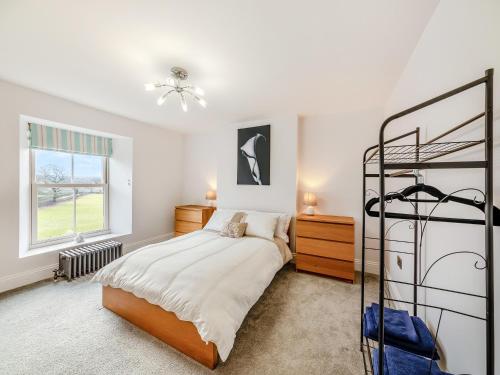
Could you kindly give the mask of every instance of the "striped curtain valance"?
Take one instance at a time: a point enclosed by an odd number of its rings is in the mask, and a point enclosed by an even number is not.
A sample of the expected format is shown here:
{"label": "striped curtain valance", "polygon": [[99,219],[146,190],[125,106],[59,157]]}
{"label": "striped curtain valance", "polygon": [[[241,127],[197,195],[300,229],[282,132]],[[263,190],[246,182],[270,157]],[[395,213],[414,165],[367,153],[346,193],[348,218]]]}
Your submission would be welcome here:
{"label": "striped curtain valance", "polygon": [[112,156],[112,139],[104,137],[86,134],[63,129],[33,123],[29,123],[29,128],[30,148],[50,150],[104,156]]}

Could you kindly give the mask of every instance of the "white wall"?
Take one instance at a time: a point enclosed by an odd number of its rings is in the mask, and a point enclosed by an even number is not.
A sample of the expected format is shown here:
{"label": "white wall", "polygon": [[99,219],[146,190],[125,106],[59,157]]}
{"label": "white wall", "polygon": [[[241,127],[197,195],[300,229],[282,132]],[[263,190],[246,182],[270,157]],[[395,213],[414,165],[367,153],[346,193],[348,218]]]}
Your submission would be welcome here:
{"label": "white wall", "polygon": [[[496,68],[494,105],[495,113],[495,205],[500,206],[499,161],[500,120],[500,2],[493,0],[472,1],[462,0],[442,0],[435,11],[389,101],[386,110],[387,114],[393,113],[481,76],[487,68]],[[440,339],[446,360],[444,364],[450,372],[459,373],[485,374],[485,323],[445,313],[440,332]],[[483,90],[479,88],[402,121],[395,122],[398,132],[417,125],[422,126],[424,138],[429,139],[461,121],[481,112],[483,108]],[[425,261],[427,265],[442,255],[452,251],[473,251],[484,252],[484,227],[453,224],[430,223],[425,242]],[[471,256],[455,256],[440,264],[429,274],[428,285],[466,290],[470,292],[484,293],[484,272],[473,269],[473,264],[478,259]],[[462,187],[476,187],[484,190],[483,176],[480,171],[462,171],[457,174],[447,171],[426,172],[426,183],[437,186],[444,192],[451,192]],[[444,293],[427,292],[427,303],[445,305],[475,314],[484,314],[484,304],[476,299],[462,297],[455,298]],[[441,208],[440,214],[477,217],[479,213],[463,208],[454,209],[448,206]],[[464,158],[483,158],[484,152],[482,147],[475,151],[467,152]],[[459,139],[474,139],[481,135],[476,130],[461,133]],[[435,327],[437,317],[435,311],[428,309],[426,313],[430,324]],[[500,342],[497,329],[496,349],[497,368],[499,372]],[[495,228],[495,249],[500,249],[499,229]],[[498,277],[496,287],[496,301],[500,301]],[[410,273],[411,264],[404,264],[403,272]],[[495,262],[497,273],[500,265],[500,260],[497,255]],[[500,325],[500,315],[497,308],[496,321]],[[474,194],[462,194],[472,198]]]}
{"label": "white wall", "polygon": [[118,233],[131,234],[133,231],[133,139],[124,137],[116,138],[113,139],[113,154],[109,161],[109,168],[108,172],[109,178],[109,182],[108,186],[109,192],[109,219],[110,229],[112,233]]}
{"label": "white wall", "polygon": [[[350,216],[354,217],[356,224],[356,266],[359,270],[361,255],[361,224],[363,208],[362,199],[362,167],[364,150],[376,143],[378,131],[382,118],[382,109],[330,115],[305,116],[301,118],[299,130],[299,184],[298,193],[299,211],[303,210],[303,198],[304,192],[315,192],[318,200],[317,212],[327,214]],[[377,254],[373,252],[367,252],[367,267],[372,272],[377,272]],[[376,232],[376,223],[368,221],[367,233]],[[367,181],[368,185],[376,183],[376,181]]]}
{"label": "white wall", "polygon": [[217,190],[217,163],[218,133],[213,134],[193,134],[185,136],[183,154],[183,179],[182,202],[185,204],[198,204],[205,205],[208,203],[205,199],[205,195],[208,190]]}
{"label": "white wall", "polygon": [[0,187],[0,239],[0,290],[18,286],[50,276],[57,261],[56,253],[19,258],[19,124],[20,115],[31,116],[95,130],[127,136],[133,139],[133,172],[134,176],[133,197],[133,234],[123,240],[128,244],[137,244],[156,238],[162,238],[173,231],[173,207],[180,201],[182,185],[182,150],[183,138],[181,134],[127,119],[5,82],[0,81],[0,125],[2,137],[0,151],[1,182]]}

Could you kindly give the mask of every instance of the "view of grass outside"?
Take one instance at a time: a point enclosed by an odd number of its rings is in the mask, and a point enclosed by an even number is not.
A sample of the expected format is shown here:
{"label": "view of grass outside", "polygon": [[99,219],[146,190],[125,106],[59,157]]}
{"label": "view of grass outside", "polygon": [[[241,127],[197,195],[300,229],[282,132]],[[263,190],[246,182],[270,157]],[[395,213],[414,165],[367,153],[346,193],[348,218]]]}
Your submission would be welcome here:
{"label": "view of grass outside", "polygon": [[76,202],[76,231],[79,233],[89,232],[104,229],[103,194],[92,193],[88,195],[77,197]]}
{"label": "view of grass outside", "polygon": [[[33,157],[35,165],[34,183],[37,193],[37,221],[36,225],[37,231],[35,241],[41,241],[75,234],[92,232],[104,229],[104,188],[106,159],[101,156],[82,154],[77,154],[48,150],[33,150]],[[74,186],[79,184],[88,186]]]}
{"label": "view of grass outside", "polygon": [[[60,189],[58,196],[61,198],[50,204],[39,204],[44,201],[43,197],[50,193],[43,194],[39,194],[39,199],[37,235],[38,240],[42,240],[59,237],[73,233],[73,210],[72,189]],[[86,194],[78,195],[76,199],[76,232],[89,232],[104,229],[103,201],[103,196],[102,192],[97,193],[93,192]]]}

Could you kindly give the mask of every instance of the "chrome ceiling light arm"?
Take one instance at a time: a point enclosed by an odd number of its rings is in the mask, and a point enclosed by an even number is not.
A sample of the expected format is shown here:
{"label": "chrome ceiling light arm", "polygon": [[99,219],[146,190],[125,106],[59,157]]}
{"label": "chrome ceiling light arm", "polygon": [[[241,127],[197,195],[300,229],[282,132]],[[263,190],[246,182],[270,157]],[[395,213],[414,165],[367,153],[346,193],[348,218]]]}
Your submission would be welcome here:
{"label": "chrome ceiling light arm", "polygon": [[184,90],[184,93],[186,93],[193,97],[202,107],[206,108],[207,104],[204,98],[202,98],[190,91],[186,90]]}
{"label": "chrome ceiling light arm", "polygon": [[158,98],[157,103],[159,106],[163,105],[166,100],[166,99],[171,93],[175,92],[175,89],[173,89],[168,91],[163,94]]}

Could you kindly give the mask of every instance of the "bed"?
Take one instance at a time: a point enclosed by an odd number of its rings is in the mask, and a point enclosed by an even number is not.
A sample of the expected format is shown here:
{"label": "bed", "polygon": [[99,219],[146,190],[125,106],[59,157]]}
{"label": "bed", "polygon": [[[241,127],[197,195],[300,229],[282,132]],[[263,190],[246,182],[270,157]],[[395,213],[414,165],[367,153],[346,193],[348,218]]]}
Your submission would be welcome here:
{"label": "bed", "polygon": [[255,304],[281,267],[291,259],[291,253],[284,240],[276,237],[272,240],[246,236],[239,238],[222,237],[217,232],[201,230],[134,251],[111,263],[96,273],[93,280],[103,284],[103,306],[124,318],[209,368],[215,368],[219,357],[222,361],[226,360],[233,346],[237,331],[251,307]]}

